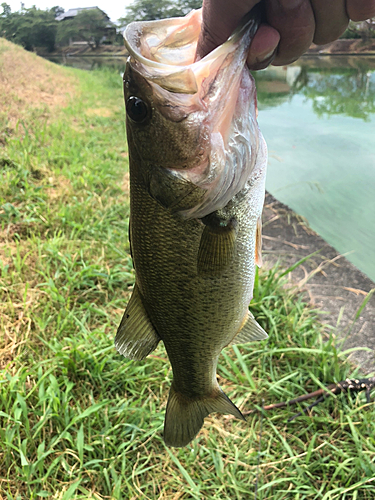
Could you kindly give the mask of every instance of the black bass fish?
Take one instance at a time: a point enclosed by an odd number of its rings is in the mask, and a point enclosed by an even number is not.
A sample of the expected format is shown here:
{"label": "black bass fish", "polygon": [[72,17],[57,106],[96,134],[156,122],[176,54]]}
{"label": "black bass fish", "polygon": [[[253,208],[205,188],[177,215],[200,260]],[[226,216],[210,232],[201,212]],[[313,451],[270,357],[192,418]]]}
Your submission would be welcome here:
{"label": "black bass fish", "polygon": [[246,66],[246,55],[259,23],[253,19],[246,19],[226,42],[202,59],[195,62],[195,53],[201,25],[201,11],[192,11],[187,17],[129,24],[124,34],[126,46],[130,54],[124,75],[124,86],[130,169],[130,245],[136,276],[135,286],[115,339],[116,349],[126,357],[140,361],[153,351],[162,339],[173,369],[173,380],[166,409],[164,440],[168,446],[181,447],[187,445],[199,432],[206,416],[215,411],[244,419],[240,411],[221,390],[215,378],[218,358],[224,346],[266,338],[267,334],[256,322],[248,308],[252,296],[256,264],[260,264],[261,214],[264,201],[267,158],[266,146],[256,121],[257,109],[255,84]]}

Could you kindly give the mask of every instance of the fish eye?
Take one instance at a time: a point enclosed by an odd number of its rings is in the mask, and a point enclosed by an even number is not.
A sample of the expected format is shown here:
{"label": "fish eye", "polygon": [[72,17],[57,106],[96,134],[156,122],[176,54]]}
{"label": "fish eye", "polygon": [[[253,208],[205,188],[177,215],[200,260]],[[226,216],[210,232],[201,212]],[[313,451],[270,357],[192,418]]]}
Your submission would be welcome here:
{"label": "fish eye", "polygon": [[131,120],[137,123],[141,123],[144,122],[148,115],[148,107],[145,102],[141,99],[134,96],[128,98],[126,105],[126,111]]}

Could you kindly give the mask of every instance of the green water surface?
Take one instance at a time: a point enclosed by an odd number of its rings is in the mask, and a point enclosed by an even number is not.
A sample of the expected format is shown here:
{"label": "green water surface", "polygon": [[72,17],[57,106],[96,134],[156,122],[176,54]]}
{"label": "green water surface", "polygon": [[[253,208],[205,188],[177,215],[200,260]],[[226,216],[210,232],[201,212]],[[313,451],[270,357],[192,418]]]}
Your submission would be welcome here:
{"label": "green water surface", "polygon": [[259,124],[269,147],[269,164],[267,178],[267,189],[279,200],[307,219],[311,227],[339,252],[345,256],[375,282],[375,58],[354,57],[350,58],[336,56],[328,58],[304,58],[288,68],[271,68],[256,75],[259,103]]}

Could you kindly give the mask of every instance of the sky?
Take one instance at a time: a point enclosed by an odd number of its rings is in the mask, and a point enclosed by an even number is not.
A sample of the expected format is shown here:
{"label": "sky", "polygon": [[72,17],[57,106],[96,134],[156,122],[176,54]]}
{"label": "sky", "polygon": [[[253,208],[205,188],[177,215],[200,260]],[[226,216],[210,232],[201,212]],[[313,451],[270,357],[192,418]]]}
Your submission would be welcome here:
{"label": "sky", "polygon": [[[125,16],[125,7],[133,2],[130,0],[55,0],[24,0],[24,5],[26,9],[34,5],[41,10],[49,9],[57,5],[62,7],[66,11],[71,8],[82,7],[90,7],[97,6],[107,14],[114,23],[119,18]],[[21,2],[17,0],[1,0],[10,5],[12,12],[18,11],[21,6]]]}

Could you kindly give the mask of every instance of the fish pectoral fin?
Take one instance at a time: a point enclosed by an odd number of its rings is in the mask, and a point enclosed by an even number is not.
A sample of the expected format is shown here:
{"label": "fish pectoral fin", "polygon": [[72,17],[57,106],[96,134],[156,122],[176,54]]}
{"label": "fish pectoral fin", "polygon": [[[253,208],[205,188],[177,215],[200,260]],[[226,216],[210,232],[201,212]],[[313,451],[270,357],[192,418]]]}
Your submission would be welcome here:
{"label": "fish pectoral fin", "polygon": [[263,340],[268,338],[268,334],[264,330],[257,322],[252,314],[248,311],[244,319],[243,324],[241,328],[229,345],[242,344],[259,340]]}
{"label": "fish pectoral fin", "polygon": [[160,339],[156,331],[151,322],[142,302],[142,298],[136,283],[134,289],[116,334],[115,341],[115,346],[118,352],[124,356],[131,359],[138,360],[144,359],[148,355],[156,348]]}
{"label": "fish pectoral fin", "polygon": [[262,221],[260,216],[257,221],[256,231],[255,248],[255,263],[258,267],[262,267],[263,263],[262,256]]}
{"label": "fish pectoral fin", "polygon": [[217,385],[211,395],[206,397],[192,398],[187,397],[177,391],[172,383],[166,410],[164,429],[164,440],[167,446],[176,447],[181,447],[185,446],[193,440],[200,430],[204,422],[204,418],[211,413],[216,412],[224,414],[231,414],[237,418],[242,420],[246,420],[240,411]]}
{"label": "fish pectoral fin", "polygon": [[202,234],[199,247],[197,265],[198,274],[204,274],[213,275],[221,273],[230,263],[233,259],[235,251],[236,239],[236,221],[230,221],[226,226],[216,226],[206,225]]}

